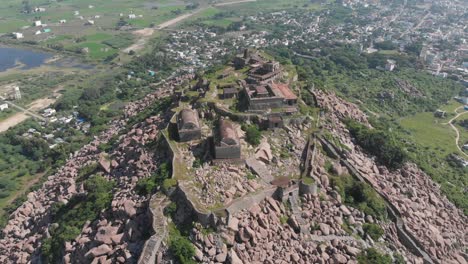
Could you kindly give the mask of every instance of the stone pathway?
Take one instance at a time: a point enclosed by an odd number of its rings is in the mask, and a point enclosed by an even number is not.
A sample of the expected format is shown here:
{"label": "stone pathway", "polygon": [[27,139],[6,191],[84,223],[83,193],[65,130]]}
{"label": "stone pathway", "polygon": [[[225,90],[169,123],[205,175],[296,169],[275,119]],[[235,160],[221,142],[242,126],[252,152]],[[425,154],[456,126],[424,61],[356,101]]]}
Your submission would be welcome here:
{"label": "stone pathway", "polygon": [[156,194],[151,198],[149,207],[152,213],[153,217],[153,229],[155,233],[151,238],[147,240],[145,244],[141,255],[139,259],[138,264],[156,263],[156,257],[162,242],[166,237],[168,232],[167,227],[167,219],[164,215],[163,211],[166,206],[170,203],[166,196],[158,197],[157,198]]}
{"label": "stone pathway", "polygon": [[310,230],[307,226],[307,224],[306,220],[302,217],[302,213],[300,208],[300,200],[298,196],[298,191],[293,191],[289,197],[288,199],[290,203],[293,214],[298,223],[300,227],[300,231],[302,235],[310,235]]}

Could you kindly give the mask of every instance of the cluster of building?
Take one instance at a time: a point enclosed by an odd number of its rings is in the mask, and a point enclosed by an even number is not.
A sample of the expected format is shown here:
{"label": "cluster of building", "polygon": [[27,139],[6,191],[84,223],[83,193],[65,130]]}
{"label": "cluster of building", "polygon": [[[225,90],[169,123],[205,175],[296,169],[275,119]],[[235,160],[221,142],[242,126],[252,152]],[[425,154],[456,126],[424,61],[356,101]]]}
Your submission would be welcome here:
{"label": "cluster of building", "polygon": [[[248,67],[246,78],[237,81],[237,85],[229,85],[217,88],[223,90],[222,95],[222,99],[230,99],[236,96],[240,102],[245,105],[244,112],[258,115],[263,117],[260,122],[262,126],[268,129],[273,129],[280,128],[284,125],[283,117],[292,113],[296,113],[298,98],[290,88],[288,84],[278,82],[281,75],[282,77],[282,69],[278,62],[264,59],[258,52],[252,52],[249,50],[245,50],[243,55],[237,56],[233,59],[232,63],[235,68],[240,69]],[[212,149],[215,159],[241,159],[241,143],[234,123],[226,118],[220,118],[213,129],[212,144]],[[196,140],[200,140],[202,136],[201,124],[197,110],[185,108],[178,113],[177,120],[177,131],[179,141],[184,142]],[[200,78],[198,82],[191,88],[200,91],[209,89],[210,83],[207,79]]]}
{"label": "cluster of building", "polygon": [[[225,119],[220,119],[218,125],[214,130],[213,137],[211,140],[214,157],[221,160],[230,159],[241,159],[241,148],[240,139],[232,121]],[[177,117],[177,124],[178,140],[181,142],[187,142],[197,140],[201,140],[202,136],[201,125],[197,111],[187,108],[180,111]]]}
{"label": "cluster of building", "polygon": [[[294,46],[301,43],[314,43],[321,42],[353,44],[361,47],[361,51],[370,53],[379,51],[380,43],[389,42],[396,48],[395,52],[412,52],[415,45],[422,45],[423,47],[419,55],[429,72],[444,77],[455,75],[461,80],[468,79],[468,67],[467,58],[468,52],[467,33],[464,29],[468,19],[464,15],[468,11],[468,7],[461,1],[424,1],[419,5],[410,4],[409,1],[397,2],[386,5],[380,1],[356,0],[342,1],[342,4],[351,11],[364,10],[366,12],[354,12],[353,19],[342,22],[330,21],[335,15],[333,9],[328,9],[326,4],[321,12],[302,12],[301,10],[274,12],[260,12],[256,15],[245,17],[243,21],[247,25],[254,24],[256,28],[269,27],[280,24],[288,28],[280,33],[268,31],[248,31],[249,27],[242,26],[243,30],[236,31],[223,34],[215,33],[203,27],[188,31],[183,30],[171,33],[167,46],[168,54],[178,61],[186,65],[188,70],[206,67],[226,55],[227,47],[240,49],[244,47],[262,48],[275,45]],[[391,60],[380,66],[384,70],[393,71],[397,66],[395,61]],[[239,56],[234,63],[240,67],[248,62],[243,56]],[[315,54],[312,50],[308,54]],[[254,61],[256,57],[249,57]],[[449,15],[452,19],[447,19]]]}

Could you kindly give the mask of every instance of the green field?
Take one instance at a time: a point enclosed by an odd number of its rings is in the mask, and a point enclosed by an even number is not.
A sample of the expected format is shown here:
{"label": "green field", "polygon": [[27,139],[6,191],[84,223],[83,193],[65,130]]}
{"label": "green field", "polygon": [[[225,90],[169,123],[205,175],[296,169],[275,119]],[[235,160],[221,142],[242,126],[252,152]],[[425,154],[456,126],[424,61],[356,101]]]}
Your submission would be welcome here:
{"label": "green field", "polygon": [[[89,53],[83,55],[89,59],[99,61],[117,53],[119,49],[129,46],[133,42],[121,42],[117,45],[110,45],[106,42],[129,32],[118,30],[118,24],[127,24],[133,29],[139,29],[159,24],[189,11],[186,7],[187,3],[183,1],[158,0],[154,1],[128,0],[99,1],[83,0],[69,0],[44,2],[40,0],[28,0],[29,8],[40,7],[45,8],[46,12],[29,13],[21,12],[28,9],[22,0],[6,0],[2,2],[3,6],[0,10],[0,34],[8,34],[2,38],[11,42],[11,38],[7,35],[12,32],[20,32],[24,34],[24,40],[46,48],[52,48],[58,50],[66,50],[79,53],[80,49],[85,47],[89,48]],[[35,20],[41,20],[43,24],[47,24],[46,28],[50,29],[52,33],[35,34],[40,28],[32,26]],[[84,25],[89,20],[93,20],[95,25]],[[68,20],[63,25],[58,22],[63,19]],[[129,18],[129,14],[135,14],[137,18]],[[79,11],[79,15],[74,15],[75,11]],[[128,45],[123,47],[122,43]],[[114,43],[118,42],[114,39]]]}
{"label": "green field", "polygon": [[442,155],[447,155],[458,151],[455,145],[455,132],[447,125],[442,124],[446,121],[434,117],[433,113],[429,113],[421,113],[405,118],[400,121],[401,126],[412,134],[409,135],[410,139],[417,143],[428,147],[435,150]]}
{"label": "green field", "polygon": [[[464,156],[457,148],[455,144],[456,133],[452,130],[450,126],[445,124],[450,118],[441,119],[434,117],[433,113],[426,112],[416,114],[403,119],[399,122],[403,131],[400,136],[403,140],[407,142],[409,154],[416,163],[437,182],[440,184],[442,189],[449,199],[452,201],[468,215],[468,204],[467,195],[464,189],[468,184],[468,177],[466,177],[466,169],[460,168],[450,164],[449,159],[452,153],[462,157]],[[460,133],[460,145],[468,140],[468,131],[460,126],[457,126]],[[444,110],[453,110],[461,105],[455,102],[452,102],[440,108]],[[462,116],[457,120],[463,120]]]}

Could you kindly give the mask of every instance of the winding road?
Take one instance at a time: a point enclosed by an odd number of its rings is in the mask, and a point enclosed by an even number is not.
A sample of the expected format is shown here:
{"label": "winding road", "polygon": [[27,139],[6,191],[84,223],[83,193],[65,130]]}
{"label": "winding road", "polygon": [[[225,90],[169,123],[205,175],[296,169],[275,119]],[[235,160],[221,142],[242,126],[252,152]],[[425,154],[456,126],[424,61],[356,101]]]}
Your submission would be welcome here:
{"label": "winding road", "polygon": [[468,158],[468,154],[466,154],[460,146],[459,144],[460,138],[460,133],[458,129],[453,123],[453,122],[461,116],[468,113],[468,111],[464,110],[466,111],[460,113],[457,111],[464,108],[464,106],[461,106],[457,108],[454,111],[456,115],[456,116],[451,119],[446,123],[443,123],[443,125],[450,125],[450,126],[456,133],[456,137],[455,142],[456,146],[461,153],[466,157]]}

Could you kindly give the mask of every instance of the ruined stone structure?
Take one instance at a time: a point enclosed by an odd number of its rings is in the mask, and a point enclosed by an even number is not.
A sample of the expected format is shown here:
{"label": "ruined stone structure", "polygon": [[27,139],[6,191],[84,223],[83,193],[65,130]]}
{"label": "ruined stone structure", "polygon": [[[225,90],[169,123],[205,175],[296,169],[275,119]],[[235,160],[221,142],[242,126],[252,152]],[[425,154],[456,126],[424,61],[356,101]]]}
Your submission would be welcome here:
{"label": "ruined stone structure", "polygon": [[282,72],[280,68],[280,66],[278,62],[269,61],[264,63],[260,65],[253,65],[251,70],[249,72],[248,77],[246,81],[251,84],[255,84],[268,83],[273,81],[280,77]]}
{"label": "ruined stone structure", "polygon": [[240,69],[246,66],[251,65],[259,65],[264,63],[264,59],[257,53],[251,53],[249,49],[245,49],[243,55],[239,55],[234,58],[233,63],[236,69]]}
{"label": "ruined stone structure", "polygon": [[201,137],[201,129],[199,121],[198,114],[195,110],[188,109],[184,109],[178,114],[177,127],[178,129],[179,141],[184,142],[200,139]]}
{"label": "ruined stone structure", "polygon": [[218,135],[215,136],[214,148],[215,154],[216,159],[241,159],[241,147],[239,138],[237,133],[234,127],[232,122],[222,119],[219,124],[219,128]]}
{"label": "ruined stone structure", "polygon": [[271,114],[273,115],[269,115],[264,122],[265,125],[264,125],[267,129],[272,130],[279,128],[281,128],[284,126],[284,122],[282,116],[278,114]]}
{"label": "ruined stone structure", "polygon": [[287,112],[293,112],[297,111],[295,106],[297,103],[297,98],[294,94],[290,89],[288,85],[284,84],[280,84],[272,83],[272,84],[252,86],[245,87],[244,91],[246,95],[249,110],[263,110],[279,108],[285,108],[284,110]]}

